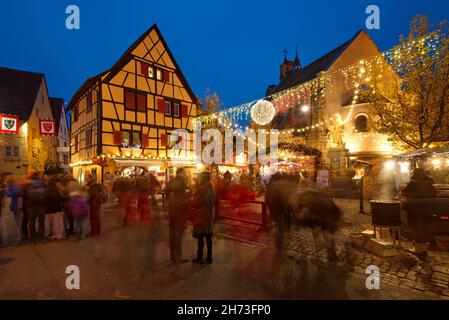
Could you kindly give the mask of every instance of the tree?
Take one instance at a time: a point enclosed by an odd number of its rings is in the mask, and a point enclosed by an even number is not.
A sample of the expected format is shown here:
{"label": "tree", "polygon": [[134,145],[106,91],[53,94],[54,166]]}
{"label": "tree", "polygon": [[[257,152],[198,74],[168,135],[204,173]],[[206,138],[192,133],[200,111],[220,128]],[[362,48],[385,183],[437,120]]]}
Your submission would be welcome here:
{"label": "tree", "polygon": [[210,92],[208,88],[205,92],[205,103],[204,107],[206,111],[210,114],[212,114],[220,111],[222,106],[222,102],[217,92]]}
{"label": "tree", "polygon": [[432,143],[449,140],[448,128],[449,124],[449,33],[447,21],[443,21],[436,27],[429,23],[426,16],[419,15],[411,20],[410,32],[407,38],[400,36],[400,44],[389,51],[387,55],[379,57],[371,62],[362,63],[358,71],[363,83],[359,88],[361,101],[370,103],[379,120],[373,122],[374,129],[381,133],[386,134],[393,143],[406,149],[418,149],[426,147]]}

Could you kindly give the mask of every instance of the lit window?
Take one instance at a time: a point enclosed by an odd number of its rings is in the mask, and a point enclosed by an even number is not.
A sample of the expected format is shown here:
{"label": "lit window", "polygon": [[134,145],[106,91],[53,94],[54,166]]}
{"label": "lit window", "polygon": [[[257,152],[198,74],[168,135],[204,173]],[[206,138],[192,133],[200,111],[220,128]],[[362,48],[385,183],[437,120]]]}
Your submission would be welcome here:
{"label": "lit window", "polygon": [[148,75],[150,78],[154,78],[154,68],[150,66],[148,68]]}
{"label": "lit window", "polygon": [[125,131],[122,134],[122,142],[127,145],[129,145],[130,141],[130,133]]}
{"label": "lit window", "polygon": [[19,157],[19,146],[6,146],[6,157]]}
{"label": "lit window", "polygon": [[156,72],[156,76],[157,80],[162,80],[162,71],[159,69],[157,69]]}
{"label": "lit window", "polygon": [[367,132],[368,130],[368,119],[366,115],[360,115],[355,118],[355,128],[357,132]]}
{"label": "lit window", "polygon": [[138,132],[133,132],[132,135],[132,144],[135,145],[139,145],[141,144],[140,133]]}

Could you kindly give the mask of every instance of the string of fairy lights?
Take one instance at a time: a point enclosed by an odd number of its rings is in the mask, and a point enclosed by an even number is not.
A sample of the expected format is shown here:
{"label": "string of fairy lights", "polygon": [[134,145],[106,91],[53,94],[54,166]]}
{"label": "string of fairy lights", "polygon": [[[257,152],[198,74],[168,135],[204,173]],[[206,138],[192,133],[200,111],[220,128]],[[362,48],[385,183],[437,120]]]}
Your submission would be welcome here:
{"label": "string of fairy lights", "polygon": [[[375,70],[382,68],[391,67],[392,62],[411,52],[417,45],[421,47],[426,47],[430,50],[435,50],[439,41],[439,37],[434,32],[425,36],[410,43],[405,43],[394,47],[377,55],[363,59],[358,62],[328,73],[322,73],[313,79],[277,93],[237,106],[225,109],[219,112],[198,117],[197,120],[209,126],[217,123],[217,125],[226,129],[237,130],[234,135],[247,139],[249,143],[256,144],[258,142],[253,141],[243,133],[249,130],[248,126],[245,127],[237,123],[250,119],[251,109],[258,101],[267,100],[272,102],[276,112],[281,112],[292,107],[304,105],[309,108],[313,97],[316,99],[324,98],[326,88],[331,91],[332,81],[334,76],[343,76],[345,86],[354,92],[351,103],[345,110],[346,115],[344,118],[341,112],[337,112],[331,116],[323,117],[317,122],[301,128],[291,128],[279,130],[278,134],[282,136],[289,136],[295,133],[303,133],[315,129],[327,128],[329,125],[340,126],[347,124],[352,118],[354,111],[354,107],[359,103],[359,97],[361,86],[365,86],[369,87],[372,81],[372,76]],[[369,135],[360,135],[360,137],[369,137]]]}

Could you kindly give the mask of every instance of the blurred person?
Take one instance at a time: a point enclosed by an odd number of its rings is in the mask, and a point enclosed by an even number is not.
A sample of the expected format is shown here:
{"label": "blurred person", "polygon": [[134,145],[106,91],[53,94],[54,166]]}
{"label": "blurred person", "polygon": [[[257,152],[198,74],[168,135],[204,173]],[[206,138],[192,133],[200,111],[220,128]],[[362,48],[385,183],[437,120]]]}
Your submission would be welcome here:
{"label": "blurred person", "polygon": [[48,183],[47,190],[46,214],[45,217],[45,236],[48,238],[52,238],[58,240],[60,240],[64,238],[63,214],[65,197],[59,189],[55,180],[51,178]]}
{"label": "blurred person", "polygon": [[[24,186],[23,197],[23,207],[27,217],[26,221],[28,221],[28,229],[23,231],[29,232],[31,242],[37,242],[35,240],[44,241],[45,219],[47,192],[46,186],[43,180],[39,178],[39,173],[35,170],[30,170],[28,183]],[[37,222],[38,230],[36,233],[36,223]]]}
{"label": "blurred person", "polygon": [[159,184],[154,174],[154,173],[151,172],[149,175],[148,180],[149,178],[149,191],[151,199],[151,205],[155,207],[158,205],[156,197],[157,189],[158,191]]}
{"label": "blurred person", "polygon": [[184,263],[189,260],[182,258],[182,239],[186,221],[187,219],[187,174],[184,168],[178,168],[175,178],[168,183],[166,189],[166,196],[168,201],[169,223],[169,236],[171,260],[176,263]]}
{"label": "blurred person", "polygon": [[101,231],[100,214],[102,202],[103,203],[107,201],[107,192],[103,185],[95,181],[92,175],[88,174],[87,173],[86,178],[88,192],[89,206],[90,210],[89,211],[91,227],[91,231],[90,235],[95,236],[99,235]]}
{"label": "blurred person", "polygon": [[195,209],[193,220],[193,237],[198,240],[197,257],[191,261],[200,264],[204,263],[203,255],[204,243],[206,241],[207,249],[206,263],[212,263],[212,241],[214,218],[214,210],[216,197],[216,193],[211,181],[211,176],[209,172],[204,172],[200,174],[196,193],[194,197]]}
{"label": "blurred person", "polygon": [[71,184],[69,191],[68,205],[67,208],[70,216],[73,217],[74,225],[74,240],[81,240],[84,236],[83,229],[85,221],[88,215],[89,209],[88,201],[87,196],[81,192],[78,184]]}
{"label": "blurred person", "polygon": [[140,224],[151,217],[150,212],[149,194],[150,192],[150,182],[148,178],[142,175],[141,177],[136,178],[136,183],[135,187],[137,199],[137,210],[140,217]]}
{"label": "blurred person", "polygon": [[69,201],[70,197],[70,193],[74,192],[78,190],[79,190],[79,184],[77,180],[73,178],[70,178],[65,184],[63,192],[66,197],[65,212],[65,221],[64,225],[66,236],[73,235],[74,233],[74,217],[70,212],[70,210],[68,210]]}
{"label": "blurred person", "polygon": [[20,212],[21,210],[20,205],[21,189],[14,176],[9,176],[7,179],[7,185],[5,195],[11,198],[9,209],[14,214],[17,231],[18,235],[16,245],[20,243],[23,239],[22,230],[21,232]]}

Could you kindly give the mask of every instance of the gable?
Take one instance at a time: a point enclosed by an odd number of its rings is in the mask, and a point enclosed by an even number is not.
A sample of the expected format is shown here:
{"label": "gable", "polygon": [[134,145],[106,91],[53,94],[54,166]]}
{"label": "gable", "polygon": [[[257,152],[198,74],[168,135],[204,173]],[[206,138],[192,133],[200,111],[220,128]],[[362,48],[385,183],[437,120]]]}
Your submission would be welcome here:
{"label": "gable", "polygon": [[363,59],[371,58],[381,53],[380,49],[377,46],[368,34],[363,30],[357,34],[357,35],[339,56],[330,66],[328,69],[329,73],[335,71],[357,62]]}
{"label": "gable", "polygon": [[181,70],[170,50],[157,25],[153,25],[150,29],[145,32],[122,56],[114,65],[103,79],[104,83],[112,81],[113,83],[131,87],[135,81],[133,74],[137,73],[139,66],[134,62],[145,62],[173,73],[173,84],[183,87],[184,92],[183,95],[188,96],[190,101],[196,103],[196,97]]}

